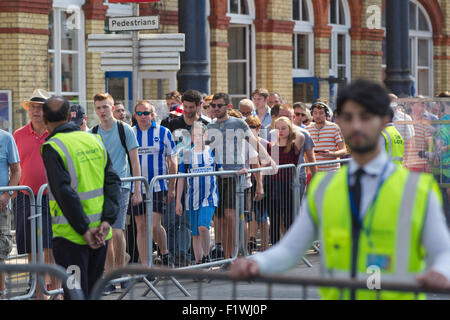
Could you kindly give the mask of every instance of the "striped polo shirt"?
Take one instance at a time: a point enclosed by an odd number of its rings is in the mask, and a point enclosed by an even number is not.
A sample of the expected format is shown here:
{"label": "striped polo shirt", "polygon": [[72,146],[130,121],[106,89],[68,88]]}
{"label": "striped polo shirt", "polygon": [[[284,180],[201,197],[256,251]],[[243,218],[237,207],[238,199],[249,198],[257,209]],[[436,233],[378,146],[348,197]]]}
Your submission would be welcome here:
{"label": "striped polo shirt", "polygon": [[[217,176],[210,176],[203,176],[187,178],[185,204],[186,210],[198,210],[202,207],[218,207],[218,195]],[[189,163],[185,165],[184,158],[182,154],[178,172],[180,173],[209,173],[218,170],[222,170],[222,165],[215,162],[215,157],[211,149],[207,146],[205,146],[202,152],[197,152],[192,148],[189,153]]]}
{"label": "striped polo shirt", "polygon": [[[315,151],[325,150],[336,151],[338,150],[337,144],[344,141],[343,137],[340,129],[338,125],[334,123],[326,121],[324,126],[320,130],[316,127],[315,123],[311,123],[310,125],[306,127],[315,145]],[[333,164],[331,165],[326,165],[318,166],[318,171],[336,171],[340,168],[340,164]],[[322,156],[320,153],[315,153],[316,161],[325,161],[338,160],[336,159]]]}
{"label": "striped polo shirt", "polygon": [[[139,160],[141,167],[141,172],[142,176],[147,177],[149,184],[154,176],[161,175],[166,175],[168,172],[166,157],[176,155],[176,148],[174,140],[170,131],[166,128],[156,124],[153,120],[151,127],[147,130],[141,130],[138,125],[134,126],[133,129],[139,145],[138,150]],[[168,180],[160,180],[155,185],[153,192],[165,191],[168,190]],[[145,193],[145,188],[143,188],[143,192]]]}
{"label": "striped polo shirt", "polygon": [[424,172],[429,170],[428,165],[428,160],[419,156],[419,152],[423,152],[428,151],[428,147],[432,139],[432,135],[431,126],[418,122],[413,125],[414,131],[414,135],[411,140],[409,144],[406,145],[405,150],[405,157],[404,164],[407,168],[411,170]]}

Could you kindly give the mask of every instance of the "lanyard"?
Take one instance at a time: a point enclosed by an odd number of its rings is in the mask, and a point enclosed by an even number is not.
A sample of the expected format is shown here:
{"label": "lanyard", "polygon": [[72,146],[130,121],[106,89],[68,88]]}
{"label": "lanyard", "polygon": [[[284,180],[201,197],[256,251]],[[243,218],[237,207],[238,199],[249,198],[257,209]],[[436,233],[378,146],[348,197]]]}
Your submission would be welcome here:
{"label": "lanyard", "polygon": [[356,204],[353,193],[350,189],[350,174],[348,171],[348,183],[350,203],[351,208],[351,212],[358,222],[360,228],[365,232],[367,237],[369,240],[369,245],[373,248],[372,242],[370,239],[370,233],[374,215],[375,209],[375,205],[377,202],[378,195],[381,188],[387,177],[385,177],[390,162],[388,160],[384,167],[380,176],[380,180],[377,187],[375,194],[370,204],[367,215],[369,218],[369,224],[367,228],[363,228],[363,219],[361,218],[360,209]]}

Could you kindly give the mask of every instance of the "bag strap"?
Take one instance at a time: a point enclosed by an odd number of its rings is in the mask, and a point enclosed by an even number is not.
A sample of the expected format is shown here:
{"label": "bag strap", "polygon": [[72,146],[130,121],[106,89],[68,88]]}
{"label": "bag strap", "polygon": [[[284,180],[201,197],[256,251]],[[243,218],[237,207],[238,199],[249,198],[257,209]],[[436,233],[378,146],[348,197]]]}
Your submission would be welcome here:
{"label": "bag strap", "polygon": [[130,170],[131,177],[133,174],[130,156],[128,150],[126,143],[126,139],[124,127],[122,122],[121,121],[117,121],[119,135],[121,143],[126,152]]}

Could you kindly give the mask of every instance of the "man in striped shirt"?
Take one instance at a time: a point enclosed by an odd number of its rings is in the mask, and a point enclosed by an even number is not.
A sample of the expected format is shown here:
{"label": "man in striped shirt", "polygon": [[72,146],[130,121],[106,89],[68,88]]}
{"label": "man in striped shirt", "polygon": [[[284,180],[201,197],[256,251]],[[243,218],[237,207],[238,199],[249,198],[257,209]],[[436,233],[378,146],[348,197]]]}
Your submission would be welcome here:
{"label": "man in striped shirt", "polygon": [[[135,109],[135,116],[137,120],[137,124],[133,129],[138,141],[139,146],[138,151],[142,175],[147,178],[149,183],[156,175],[177,174],[177,159],[175,143],[169,130],[163,126],[157,125],[154,120],[156,115],[154,106],[148,100],[142,100],[137,102]],[[175,200],[175,179],[170,179],[168,183],[167,180],[159,180],[151,191],[153,198],[153,233],[155,242],[157,242],[162,256],[162,265],[173,265],[173,257],[169,255],[166,232],[161,223],[162,215],[165,203],[169,203]],[[146,217],[145,206],[134,208],[137,229],[137,243],[140,257],[143,264],[148,265],[148,256],[146,222]]]}
{"label": "man in striped shirt", "polygon": [[[317,162],[335,160],[346,155],[347,151],[341,131],[337,124],[327,121],[326,118],[329,113],[329,108],[324,102],[316,102],[312,105],[311,110],[314,121],[313,123],[306,127],[315,145],[315,154]],[[340,168],[340,164],[333,164],[331,165],[322,165],[317,167],[317,171],[336,171]]]}

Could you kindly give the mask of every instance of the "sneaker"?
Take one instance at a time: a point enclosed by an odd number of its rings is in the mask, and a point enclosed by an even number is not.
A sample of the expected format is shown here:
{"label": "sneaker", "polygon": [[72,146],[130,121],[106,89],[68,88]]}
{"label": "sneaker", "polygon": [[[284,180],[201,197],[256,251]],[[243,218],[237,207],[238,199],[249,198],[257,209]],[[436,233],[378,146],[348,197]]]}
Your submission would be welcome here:
{"label": "sneaker", "polygon": [[160,257],[158,256],[156,256],[153,261],[153,264],[156,265],[161,265],[162,263],[162,261]]}
{"label": "sneaker", "polygon": [[255,251],[257,247],[256,241],[252,240],[251,239],[248,243],[248,251],[249,255],[252,255],[253,251]]}
{"label": "sneaker", "polygon": [[116,289],[115,285],[111,284],[107,285],[109,286],[106,286],[103,292],[103,295],[108,295],[114,292]]}
{"label": "sneaker", "polygon": [[205,256],[203,256],[201,262],[202,264],[211,262],[211,259],[209,255]]}

